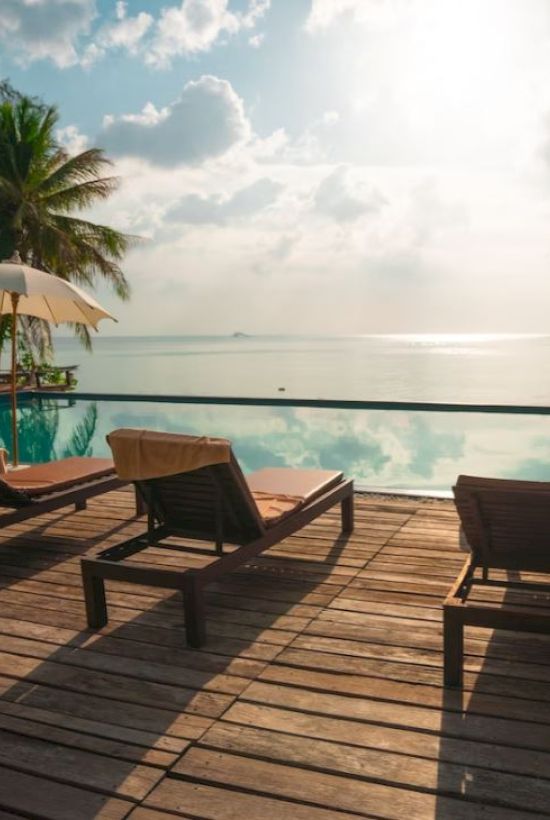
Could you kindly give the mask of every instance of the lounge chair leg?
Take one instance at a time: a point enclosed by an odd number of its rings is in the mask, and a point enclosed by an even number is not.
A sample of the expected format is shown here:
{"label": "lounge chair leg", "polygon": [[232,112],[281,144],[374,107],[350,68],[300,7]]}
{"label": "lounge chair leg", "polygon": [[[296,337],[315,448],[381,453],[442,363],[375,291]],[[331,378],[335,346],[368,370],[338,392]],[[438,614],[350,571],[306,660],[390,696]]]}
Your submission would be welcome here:
{"label": "lounge chair leg", "polygon": [[75,503],[75,511],[79,511],[84,510],[87,508],[87,503],[86,499],[83,499],[76,502]]}
{"label": "lounge chair leg", "polygon": [[87,620],[89,627],[98,629],[107,624],[108,618],[105,592],[104,579],[94,574],[90,566],[82,560],[81,567],[84,593],[86,608]]}
{"label": "lounge chair leg", "polygon": [[462,686],[463,678],[464,625],[460,613],[456,607],[444,606],[444,613],[443,623],[444,633],[444,686],[457,687]]}
{"label": "lounge chair leg", "polygon": [[349,533],[353,532],[354,526],[354,499],[353,494],[351,494],[341,501],[341,510],[342,532],[345,533]]}
{"label": "lounge chair leg", "polygon": [[134,487],[135,499],[135,505],[136,517],[140,517],[147,513],[147,506],[142,496],[137,487]]}
{"label": "lounge chair leg", "polygon": [[198,578],[191,572],[187,572],[184,578],[183,598],[185,618],[186,637],[188,645],[195,648],[199,648],[206,640],[205,615],[205,608],[203,592],[198,583]]}

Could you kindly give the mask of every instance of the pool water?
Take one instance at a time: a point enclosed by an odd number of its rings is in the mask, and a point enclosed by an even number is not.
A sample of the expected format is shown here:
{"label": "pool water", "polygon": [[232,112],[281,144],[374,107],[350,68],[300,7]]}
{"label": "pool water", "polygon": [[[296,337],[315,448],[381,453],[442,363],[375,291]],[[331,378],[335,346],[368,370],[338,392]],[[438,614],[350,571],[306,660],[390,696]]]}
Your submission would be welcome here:
{"label": "pool water", "polygon": [[[499,414],[313,409],[309,408],[220,406],[137,401],[85,400],[68,395],[64,398],[20,396],[18,424],[21,463],[34,463],[78,455],[109,456],[110,452],[105,436],[117,427],[132,427],[229,438],[244,471],[249,472],[267,466],[293,466],[342,470],[360,485],[389,490],[448,491],[459,473],[542,480],[550,478],[550,417]],[[7,400],[0,403],[0,441],[11,450],[11,412]]]}

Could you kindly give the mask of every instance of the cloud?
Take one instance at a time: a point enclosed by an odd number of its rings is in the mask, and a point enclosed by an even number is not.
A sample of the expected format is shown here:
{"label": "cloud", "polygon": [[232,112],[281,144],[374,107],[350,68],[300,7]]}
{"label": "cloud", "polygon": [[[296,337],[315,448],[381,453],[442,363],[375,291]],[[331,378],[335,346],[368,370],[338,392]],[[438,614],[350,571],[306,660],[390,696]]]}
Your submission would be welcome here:
{"label": "cloud", "polygon": [[375,28],[382,28],[394,24],[405,11],[411,11],[412,0],[312,0],[309,14],[306,21],[305,27],[308,32],[313,33],[325,30],[335,23],[343,18],[368,25]]}
{"label": "cloud", "polygon": [[166,68],[174,57],[191,55],[209,50],[223,34],[234,35],[243,29],[252,29],[265,14],[270,6],[270,0],[249,0],[247,9],[243,12],[232,12],[228,10],[228,0],[183,0],[182,5],[163,8],[155,27],[154,37],[145,56],[146,62],[158,68]]}
{"label": "cloud", "polygon": [[[19,63],[26,64],[42,59],[49,59],[62,69],[81,63],[86,69],[104,57],[109,50],[122,49],[131,54],[140,54],[147,64],[159,68],[169,66],[173,58],[184,57],[207,51],[224,37],[234,36],[241,31],[251,31],[265,15],[270,6],[270,0],[249,0],[244,9],[239,11],[229,11],[229,0],[184,0],[178,5],[162,7],[157,18],[143,10],[133,16],[128,15],[129,2],[118,0],[114,7],[114,19],[100,27],[82,50],[81,40],[90,34],[92,23],[98,17],[97,0],[0,0],[0,42],[12,52]],[[250,44],[255,48],[261,44],[264,35],[250,36]]]}
{"label": "cloud", "polygon": [[81,62],[84,67],[88,67],[98,60],[102,58],[109,49],[122,49],[131,54],[137,54],[141,43],[145,35],[153,23],[153,17],[145,12],[141,12],[134,17],[127,16],[127,4],[123,2],[116,2],[116,21],[105,25],[99,29],[93,42],[88,45],[83,55]]}
{"label": "cloud", "polygon": [[348,177],[348,169],[344,166],[339,166],[320,182],[314,197],[314,209],[319,213],[341,223],[353,221],[366,214],[379,212],[386,202],[384,198],[379,192],[374,190],[370,192],[367,198],[360,198],[354,193]]}
{"label": "cloud", "polygon": [[265,33],[257,33],[257,34],[250,36],[248,42],[251,47],[256,49],[261,46],[265,39]]}
{"label": "cloud", "polygon": [[58,67],[64,68],[78,63],[77,45],[81,36],[88,33],[92,22],[96,15],[96,0],[3,0],[0,4],[0,40],[5,48],[14,54],[17,61],[24,64],[46,58],[51,59]]}
{"label": "cloud", "polygon": [[79,154],[85,150],[89,144],[89,140],[87,136],[81,133],[75,125],[69,125],[56,131],[56,138],[71,155]]}
{"label": "cloud", "polygon": [[283,188],[281,184],[269,178],[264,177],[247,186],[240,189],[229,198],[222,199],[214,195],[205,198],[194,193],[183,198],[167,212],[166,218],[172,221],[190,224],[213,224],[222,225],[233,220],[253,216],[273,203]]}
{"label": "cloud", "polygon": [[99,140],[106,149],[116,155],[142,158],[156,165],[168,167],[181,164],[197,165],[209,158],[222,155],[237,143],[247,140],[250,135],[250,125],[246,117],[242,100],[227,81],[210,75],[204,75],[197,80],[188,82],[179,98],[172,104],[158,111],[152,103],[147,104],[140,114],[124,115],[118,119],[107,117]]}
{"label": "cloud", "polygon": [[326,147],[327,137],[340,120],[340,112],[333,110],[327,110],[318,118],[314,120],[296,138],[291,139],[284,128],[279,128],[267,137],[255,139],[253,152],[258,161],[268,163],[284,163],[300,165],[311,164],[319,164],[325,160],[327,154]]}

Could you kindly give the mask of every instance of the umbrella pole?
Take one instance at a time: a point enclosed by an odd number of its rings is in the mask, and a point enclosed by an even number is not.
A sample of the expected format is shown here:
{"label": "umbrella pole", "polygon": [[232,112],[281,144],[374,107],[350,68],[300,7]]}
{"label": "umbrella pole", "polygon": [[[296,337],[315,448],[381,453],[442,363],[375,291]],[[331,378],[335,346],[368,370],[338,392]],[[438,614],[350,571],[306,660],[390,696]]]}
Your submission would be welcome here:
{"label": "umbrella pole", "polygon": [[17,309],[19,298],[18,293],[11,293],[12,311],[11,344],[11,398],[12,420],[12,464],[15,468],[19,464],[18,451],[17,422],[17,385],[16,381],[17,375],[17,357],[16,334]]}

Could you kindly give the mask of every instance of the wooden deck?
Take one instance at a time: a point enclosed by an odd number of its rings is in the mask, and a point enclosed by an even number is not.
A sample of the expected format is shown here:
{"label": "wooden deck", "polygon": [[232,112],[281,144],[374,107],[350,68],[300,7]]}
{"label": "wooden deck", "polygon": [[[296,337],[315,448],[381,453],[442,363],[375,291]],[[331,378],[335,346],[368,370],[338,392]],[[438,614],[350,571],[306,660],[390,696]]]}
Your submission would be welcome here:
{"label": "wooden deck", "polygon": [[[56,513],[2,530],[0,549],[0,820],[20,816],[69,820],[109,819],[213,818],[221,820],[346,820],[359,817],[505,820],[550,815],[550,638],[467,630],[465,691],[461,693],[442,690],[441,602],[461,564],[455,515],[451,503],[357,497],[356,532],[346,541],[338,538],[338,515],[330,514],[213,589],[209,597],[209,642],[203,651],[184,648],[180,598],[157,589],[110,584],[110,625],[97,635],[85,629],[78,556],[138,532],[143,526],[131,518],[132,495],[121,491],[91,501],[87,511]],[[154,550],[149,560],[161,563],[183,562],[181,555]]]}

